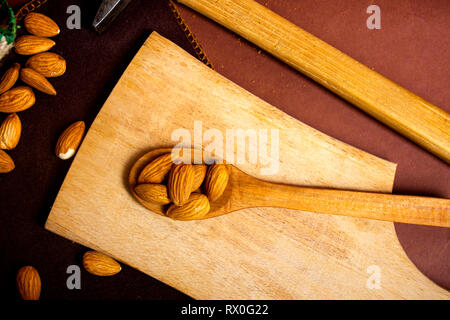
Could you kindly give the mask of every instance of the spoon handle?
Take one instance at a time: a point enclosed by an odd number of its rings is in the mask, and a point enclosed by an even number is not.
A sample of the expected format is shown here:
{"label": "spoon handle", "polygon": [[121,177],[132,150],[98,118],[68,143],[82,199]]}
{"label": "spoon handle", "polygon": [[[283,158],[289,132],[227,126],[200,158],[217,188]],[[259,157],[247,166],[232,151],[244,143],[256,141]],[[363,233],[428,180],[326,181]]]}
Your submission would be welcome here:
{"label": "spoon handle", "polygon": [[387,221],[434,226],[450,227],[450,199],[415,196],[396,195],[376,193],[315,188],[278,184],[257,180],[246,186],[249,205],[255,206],[278,207],[319,213],[340,215]]}

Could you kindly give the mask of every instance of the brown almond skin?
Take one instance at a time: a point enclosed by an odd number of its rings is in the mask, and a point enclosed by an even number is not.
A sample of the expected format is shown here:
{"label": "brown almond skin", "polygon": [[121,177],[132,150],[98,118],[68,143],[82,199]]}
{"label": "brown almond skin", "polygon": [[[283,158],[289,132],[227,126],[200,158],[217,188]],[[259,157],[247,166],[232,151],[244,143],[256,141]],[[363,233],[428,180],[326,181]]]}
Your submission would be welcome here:
{"label": "brown almond skin", "polygon": [[35,55],[29,58],[26,63],[26,67],[31,68],[45,77],[56,77],[60,76],[65,73],[66,69],[66,62],[64,58],[57,54],[52,52],[44,52]]}
{"label": "brown almond skin", "polygon": [[16,113],[11,114],[4,120],[0,126],[0,149],[4,149],[9,150],[14,149],[17,145],[20,139],[22,127],[20,119]]}
{"label": "brown almond skin", "polygon": [[50,18],[42,14],[38,13],[30,12],[32,13],[27,14],[24,20],[24,25],[28,32],[34,35],[42,37],[52,37],[57,35],[60,33],[60,29],[58,25]]}
{"label": "brown almond skin", "polygon": [[174,164],[172,160],[171,153],[167,153],[158,157],[145,166],[142,170],[138,178],[138,183],[142,184],[143,183],[154,183],[159,184],[163,182],[168,175],[171,168],[173,164]]}
{"label": "brown almond skin", "polygon": [[17,54],[24,55],[32,55],[40,53],[47,51],[52,48],[56,43],[52,40],[44,37],[40,37],[32,35],[25,35],[16,39],[15,44],[15,50]]}
{"label": "brown almond skin", "polygon": [[89,251],[84,254],[83,259],[83,265],[86,270],[90,273],[94,275],[101,276],[111,276],[116,274],[121,271],[121,267],[119,263],[112,258],[102,253],[95,251]]}
{"label": "brown almond skin", "polygon": [[34,267],[30,266],[25,266],[18,270],[17,274],[16,279],[17,288],[23,300],[39,300],[40,295],[41,291],[41,280],[38,271]]}
{"label": "brown almond skin", "polygon": [[160,205],[165,205],[170,203],[171,201],[169,198],[167,188],[164,184],[138,184],[134,190],[138,197],[145,201]]}
{"label": "brown almond skin", "polygon": [[36,101],[35,96],[33,91],[30,87],[26,86],[19,86],[14,88],[13,88],[0,95],[0,112],[9,113],[24,111],[34,105],[35,101]]}
{"label": "brown almond skin", "polygon": [[7,173],[11,171],[15,168],[15,165],[12,159],[7,153],[2,150],[0,150],[0,173]]}
{"label": "brown almond skin", "polygon": [[212,202],[220,198],[227,186],[229,178],[229,172],[227,166],[224,164],[214,164],[209,167],[206,175],[205,186],[205,191],[209,200]]}
{"label": "brown almond skin", "polygon": [[56,91],[54,88],[46,78],[37,72],[30,68],[22,68],[20,71],[20,78],[23,82],[40,91],[50,95],[56,95]]}
{"label": "brown almond skin", "polygon": [[0,94],[1,94],[13,87],[17,80],[19,76],[20,64],[16,63],[15,63],[5,72],[0,81]]}
{"label": "brown almond skin", "polygon": [[177,206],[173,204],[169,207],[165,215],[176,220],[185,220],[183,221],[202,219],[206,216],[210,209],[210,204],[208,198],[204,194],[196,193],[192,193],[189,198],[187,202],[181,206]]}
{"label": "brown almond skin", "polygon": [[72,157],[75,153],[83,137],[85,129],[85,125],[83,121],[79,121],[74,123],[64,130],[64,131],[60,136],[57,142],[55,149],[55,153],[61,160],[66,160]]}
{"label": "brown almond skin", "polygon": [[201,164],[196,164],[198,165],[193,165],[194,173],[194,180],[192,188],[192,192],[193,192],[200,188],[205,178],[208,167],[207,165]]}
{"label": "brown almond skin", "polygon": [[169,174],[168,183],[168,189],[169,197],[175,205],[180,206],[184,204],[188,200],[191,193],[193,189],[194,177],[195,173],[194,172],[193,165],[189,164],[179,164],[173,166]]}

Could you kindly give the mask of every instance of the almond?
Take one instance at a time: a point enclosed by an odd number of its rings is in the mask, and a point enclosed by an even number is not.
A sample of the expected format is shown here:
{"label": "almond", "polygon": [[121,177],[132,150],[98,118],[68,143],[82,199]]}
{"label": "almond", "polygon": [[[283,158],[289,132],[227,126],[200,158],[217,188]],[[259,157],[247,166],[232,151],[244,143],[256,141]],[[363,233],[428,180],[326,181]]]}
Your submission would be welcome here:
{"label": "almond", "polygon": [[66,69],[66,62],[64,58],[57,54],[50,52],[46,52],[37,54],[29,58],[25,66],[34,70],[42,75],[46,77],[55,77],[60,76],[65,73]]}
{"label": "almond", "polygon": [[165,205],[171,202],[169,198],[166,185],[160,184],[139,184],[134,189],[139,198],[152,203],[160,205]]}
{"label": "almond", "polygon": [[60,29],[58,25],[50,18],[42,14],[33,12],[26,15],[24,21],[24,25],[28,32],[34,35],[42,37],[50,37],[58,35],[60,33]]}
{"label": "almond", "polygon": [[195,175],[193,165],[189,164],[179,164],[173,166],[169,174],[168,183],[168,189],[169,197],[175,205],[180,206],[184,204],[188,200],[193,188],[194,179]]}
{"label": "almond", "polygon": [[8,69],[2,77],[0,81],[0,94],[5,92],[11,88],[13,87],[13,86],[16,82],[19,76],[20,64],[14,62],[13,66]]}
{"label": "almond", "polygon": [[34,105],[35,101],[35,96],[32,89],[27,86],[19,86],[11,89],[0,95],[0,112],[8,113],[19,112],[27,109]]}
{"label": "almond", "polygon": [[83,266],[89,273],[100,276],[111,276],[116,274],[121,271],[121,267],[119,263],[110,257],[106,255],[99,252],[93,251],[89,251],[84,254],[83,259]]}
{"label": "almond", "polygon": [[146,166],[144,168],[141,172],[138,178],[138,183],[155,183],[159,184],[163,182],[168,174],[171,168],[174,163],[172,159],[172,153],[167,153],[158,157],[152,161]]}
{"label": "almond", "polygon": [[55,153],[60,159],[65,160],[71,158],[75,153],[82,139],[85,129],[85,125],[83,121],[79,121],[74,123],[67,128],[61,135],[58,140],[55,149]]}
{"label": "almond", "polygon": [[181,206],[177,206],[173,204],[167,209],[166,216],[167,216],[173,219],[180,220],[193,220],[200,219],[204,218],[210,209],[209,199],[204,195],[199,193],[192,193],[186,203]]}
{"label": "almond", "polygon": [[16,279],[17,288],[23,300],[39,300],[40,295],[41,291],[41,280],[38,271],[34,267],[30,266],[25,266],[18,270],[17,274]]}
{"label": "almond", "polygon": [[22,126],[19,117],[14,113],[7,116],[0,126],[0,149],[5,149],[9,150],[14,149],[17,145],[20,139]]}
{"label": "almond", "polygon": [[25,35],[18,38],[15,43],[15,49],[16,53],[23,55],[32,55],[43,52],[47,51],[52,48],[56,43],[52,40],[44,37],[40,37],[32,35]]}
{"label": "almond", "polygon": [[208,197],[211,202],[215,201],[220,198],[224,191],[228,183],[229,177],[229,172],[227,166],[224,164],[214,164],[210,166],[206,175],[205,186],[205,191]]}
{"label": "almond", "polygon": [[194,173],[194,180],[192,188],[192,192],[193,192],[199,188],[202,184],[206,175],[207,169],[208,169],[207,165],[201,164],[197,164],[199,165],[193,165]]}
{"label": "almond", "polygon": [[15,165],[12,159],[7,153],[2,150],[0,150],[0,173],[6,173],[12,171],[15,167]]}
{"label": "almond", "polygon": [[56,95],[56,91],[54,88],[46,78],[39,73],[30,68],[24,68],[20,70],[20,78],[23,82],[40,91],[46,93],[50,95]]}

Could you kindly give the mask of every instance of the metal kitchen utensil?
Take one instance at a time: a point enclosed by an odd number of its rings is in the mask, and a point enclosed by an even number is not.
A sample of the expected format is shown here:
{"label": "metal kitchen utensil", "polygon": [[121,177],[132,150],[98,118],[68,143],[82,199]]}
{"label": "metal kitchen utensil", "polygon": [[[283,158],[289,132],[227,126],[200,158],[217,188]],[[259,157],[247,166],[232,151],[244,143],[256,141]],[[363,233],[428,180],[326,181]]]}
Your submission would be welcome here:
{"label": "metal kitchen utensil", "polygon": [[132,0],[103,0],[98,10],[93,22],[93,26],[95,30],[99,33],[104,32],[113,21],[125,8]]}

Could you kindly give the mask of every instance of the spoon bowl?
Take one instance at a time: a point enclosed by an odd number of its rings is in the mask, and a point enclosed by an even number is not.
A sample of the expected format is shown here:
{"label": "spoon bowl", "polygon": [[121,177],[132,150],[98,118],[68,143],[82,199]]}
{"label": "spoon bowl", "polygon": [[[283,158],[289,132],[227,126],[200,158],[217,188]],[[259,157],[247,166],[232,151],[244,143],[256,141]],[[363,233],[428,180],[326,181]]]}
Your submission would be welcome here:
{"label": "spoon bowl", "polygon": [[[138,184],[137,180],[140,173],[145,166],[160,155],[172,152],[173,148],[159,148],[146,153],[137,160],[130,170],[129,181],[130,190],[134,197],[145,207],[153,212],[164,216],[169,205],[160,205],[149,202],[137,196],[134,190],[135,186]],[[214,217],[238,210],[244,207],[230,207],[232,196],[232,190],[237,190],[233,186],[236,180],[235,176],[238,171],[244,173],[235,167],[227,164],[230,174],[230,179],[224,192],[218,200],[210,203],[210,209],[209,213],[200,219],[205,219]],[[214,161],[213,156],[207,156],[206,153],[198,149],[189,149],[192,151],[191,155],[194,160],[196,155],[205,161]]]}

